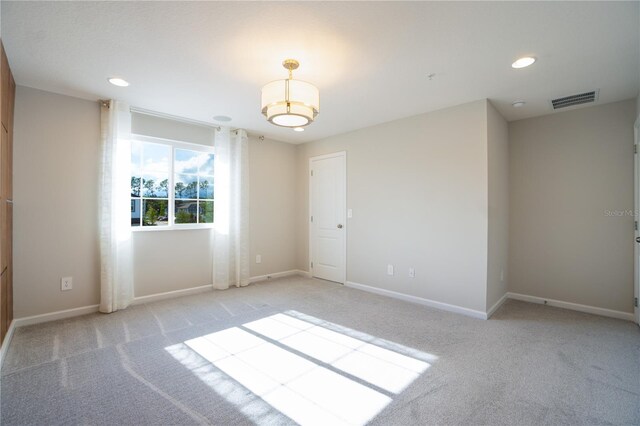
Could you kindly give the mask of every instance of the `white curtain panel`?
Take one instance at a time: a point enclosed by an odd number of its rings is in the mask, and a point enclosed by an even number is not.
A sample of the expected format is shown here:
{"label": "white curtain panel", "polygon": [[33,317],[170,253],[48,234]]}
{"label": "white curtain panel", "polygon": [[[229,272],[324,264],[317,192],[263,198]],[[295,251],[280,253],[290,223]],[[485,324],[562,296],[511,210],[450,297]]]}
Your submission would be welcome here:
{"label": "white curtain panel", "polygon": [[101,278],[101,289],[100,312],[108,313],[126,308],[132,301],[134,292],[133,283],[133,253],[130,220],[130,194],[131,116],[129,105],[112,100],[101,107],[101,184],[99,190]]}
{"label": "white curtain panel", "polygon": [[214,204],[214,229],[212,233],[213,269],[213,288],[218,289],[226,289],[233,284],[238,287],[249,285],[249,193],[248,144],[247,135],[244,130],[231,131],[223,127],[215,131],[214,176],[215,199]]}

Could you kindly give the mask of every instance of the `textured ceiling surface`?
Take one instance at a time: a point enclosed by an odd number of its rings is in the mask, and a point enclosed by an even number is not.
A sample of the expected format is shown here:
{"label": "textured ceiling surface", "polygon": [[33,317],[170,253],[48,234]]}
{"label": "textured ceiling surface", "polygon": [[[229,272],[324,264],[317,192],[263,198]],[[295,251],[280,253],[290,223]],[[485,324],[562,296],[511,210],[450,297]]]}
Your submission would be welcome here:
{"label": "textured ceiling surface", "polygon": [[[551,113],[549,99],[599,89],[599,104],[636,97],[640,84],[640,10],[638,2],[14,2],[1,1],[1,35],[18,84],[88,99],[119,98],[141,108],[211,123],[217,114],[234,118],[229,124],[279,140],[298,143],[488,97],[508,121]],[[320,88],[321,108],[317,121],[302,134],[268,124],[260,112],[260,89],[266,82],[287,77],[280,63],[289,56],[302,62],[294,77],[312,82]],[[535,55],[539,60],[529,68],[514,71],[509,64],[522,55]],[[107,77],[122,76],[132,84],[127,89],[110,86]],[[510,106],[514,100],[527,101],[522,109]]]}

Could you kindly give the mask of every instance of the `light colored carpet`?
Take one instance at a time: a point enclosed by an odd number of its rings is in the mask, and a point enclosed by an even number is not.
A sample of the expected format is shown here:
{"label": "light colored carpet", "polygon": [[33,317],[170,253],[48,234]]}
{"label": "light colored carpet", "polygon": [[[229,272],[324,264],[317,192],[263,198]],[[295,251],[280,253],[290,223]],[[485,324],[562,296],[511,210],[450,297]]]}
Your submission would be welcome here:
{"label": "light colored carpet", "polygon": [[362,292],[319,280],[291,277],[249,286],[137,306],[109,315],[96,314],[16,329],[2,372],[1,417],[3,425],[106,424],[116,425],[167,424],[294,424],[293,418],[304,423],[369,423],[384,425],[441,424],[445,425],[640,424],[640,328],[629,322],[510,300],[487,322]]}

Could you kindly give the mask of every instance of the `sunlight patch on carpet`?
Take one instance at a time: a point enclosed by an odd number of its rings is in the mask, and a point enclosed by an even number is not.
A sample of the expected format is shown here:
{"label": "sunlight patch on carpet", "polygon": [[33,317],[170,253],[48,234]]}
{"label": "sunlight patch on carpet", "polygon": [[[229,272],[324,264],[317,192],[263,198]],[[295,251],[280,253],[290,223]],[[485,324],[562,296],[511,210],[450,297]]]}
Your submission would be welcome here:
{"label": "sunlight patch on carpet", "polygon": [[430,367],[438,357],[294,311],[288,311],[193,339],[165,348],[172,356],[228,401],[234,404],[247,416],[258,424],[274,420],[273,415],[264,403],[298,423],[304,425],[325,424],[365,424],[378,414],[401,392]]}

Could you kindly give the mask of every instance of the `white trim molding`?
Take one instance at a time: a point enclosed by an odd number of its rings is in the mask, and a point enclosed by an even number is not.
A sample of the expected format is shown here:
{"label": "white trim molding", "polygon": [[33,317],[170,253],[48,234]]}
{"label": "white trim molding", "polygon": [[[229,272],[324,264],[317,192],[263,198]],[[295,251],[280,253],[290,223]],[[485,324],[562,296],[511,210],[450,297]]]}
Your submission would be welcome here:
{"label": "white trim molding", "polygon": [[82,307],[53,312],[49,313],[14,319],[13,323],[16,328],[19,327],[68,318],[89,314],[98,312],[100,306],[96,304]]}
{"label": "white trim molding", "polygon": [[[214,290],[212,284],[202,286],[160,293],[145,296],[135,297],[132,303],[134,305],[152,302],[201,293]],[[255,283],[272,279],[297,275],[303,275],[304,271],[294,270],[290,270],[258,276],[250,277],[250,283]]]}
{"label": "white trim molding", "polygon": [[349,281],[347,281],[345,286],[365,291],[376,294],[385,296],[438,309],[460,314],[479,319],[487,319],[488,315],[484,312],[436,301],[419,297],[393,291],[370,286]]}
{"label": "white trim molding", "polygon": [[4,339],[0,348],[0,369],[1,369],[9,348],[15,329],[16,325],[15,325],[17,321],[13,320],[10,325]]}
{"label": "white trim molding", "polygon": [[190,295],[197,294],[213,290],[212,284],[207,285],[178,290],[137,297],[136,296],[130,305],[137,305],[147,303]]}
{"label": "white trim molding", "polygon": [[[10,328],[0,350],[0,357],[4,352],[6,347],[10,341],[14,328],[84,315],[99,312],[99,304],[81,307],[14,319],[11,324]],[[135,305],[201,293],[213,290],[212,284],[190,288],[143,296],[135,297],[130,305]],[[300,270],[291,270],[260,276],[251,277],[249,282],[253,283],[275,278],[298,275],[307,277],[310,273]]]}
{"label": "white trim molding", "polygon": [[[348,261],[347,250],[347,236],[349,225],[347,215],[348,172],[347,171],[347,150],[309,157],[307,174],[308,182],[308,215],[314,217],[313,196],[313,162],[334,158],[338,158],[342,159],[342,168],[343,176],[344,190],[342,196],[343,210],[341,213],[341,218],[343,233],[342,249],[341,255],[343,263],[340,273],[340,280],[335,282],[346,285],[347,281],[347,266]],[[315,229],[312,223],[307,220],[308,244],[308,262],[312,265],[315,257],[314,253]]]}
{"label": "white trim molding", "polygon": [[250,278],[250,283],[255,283],[276,278],[299,275],[300,276],[305,276],[306,272],[299,270],[290,270],[265,275],[255,276]]}
{"label": "white trim molding", "polygon": [[489,319],[502,305],[508,298],[508,294],[510,293],[506,293],[486,312],[487,319]]}
{"label": "white trim molding", "polygon": [[592,314],[614,318],[631,321],[634,321],[634,314],[625,312],[592,306],[579,304],[534,296],[508,292],[507,297],[511,299],[540,304],[582,312]]}

